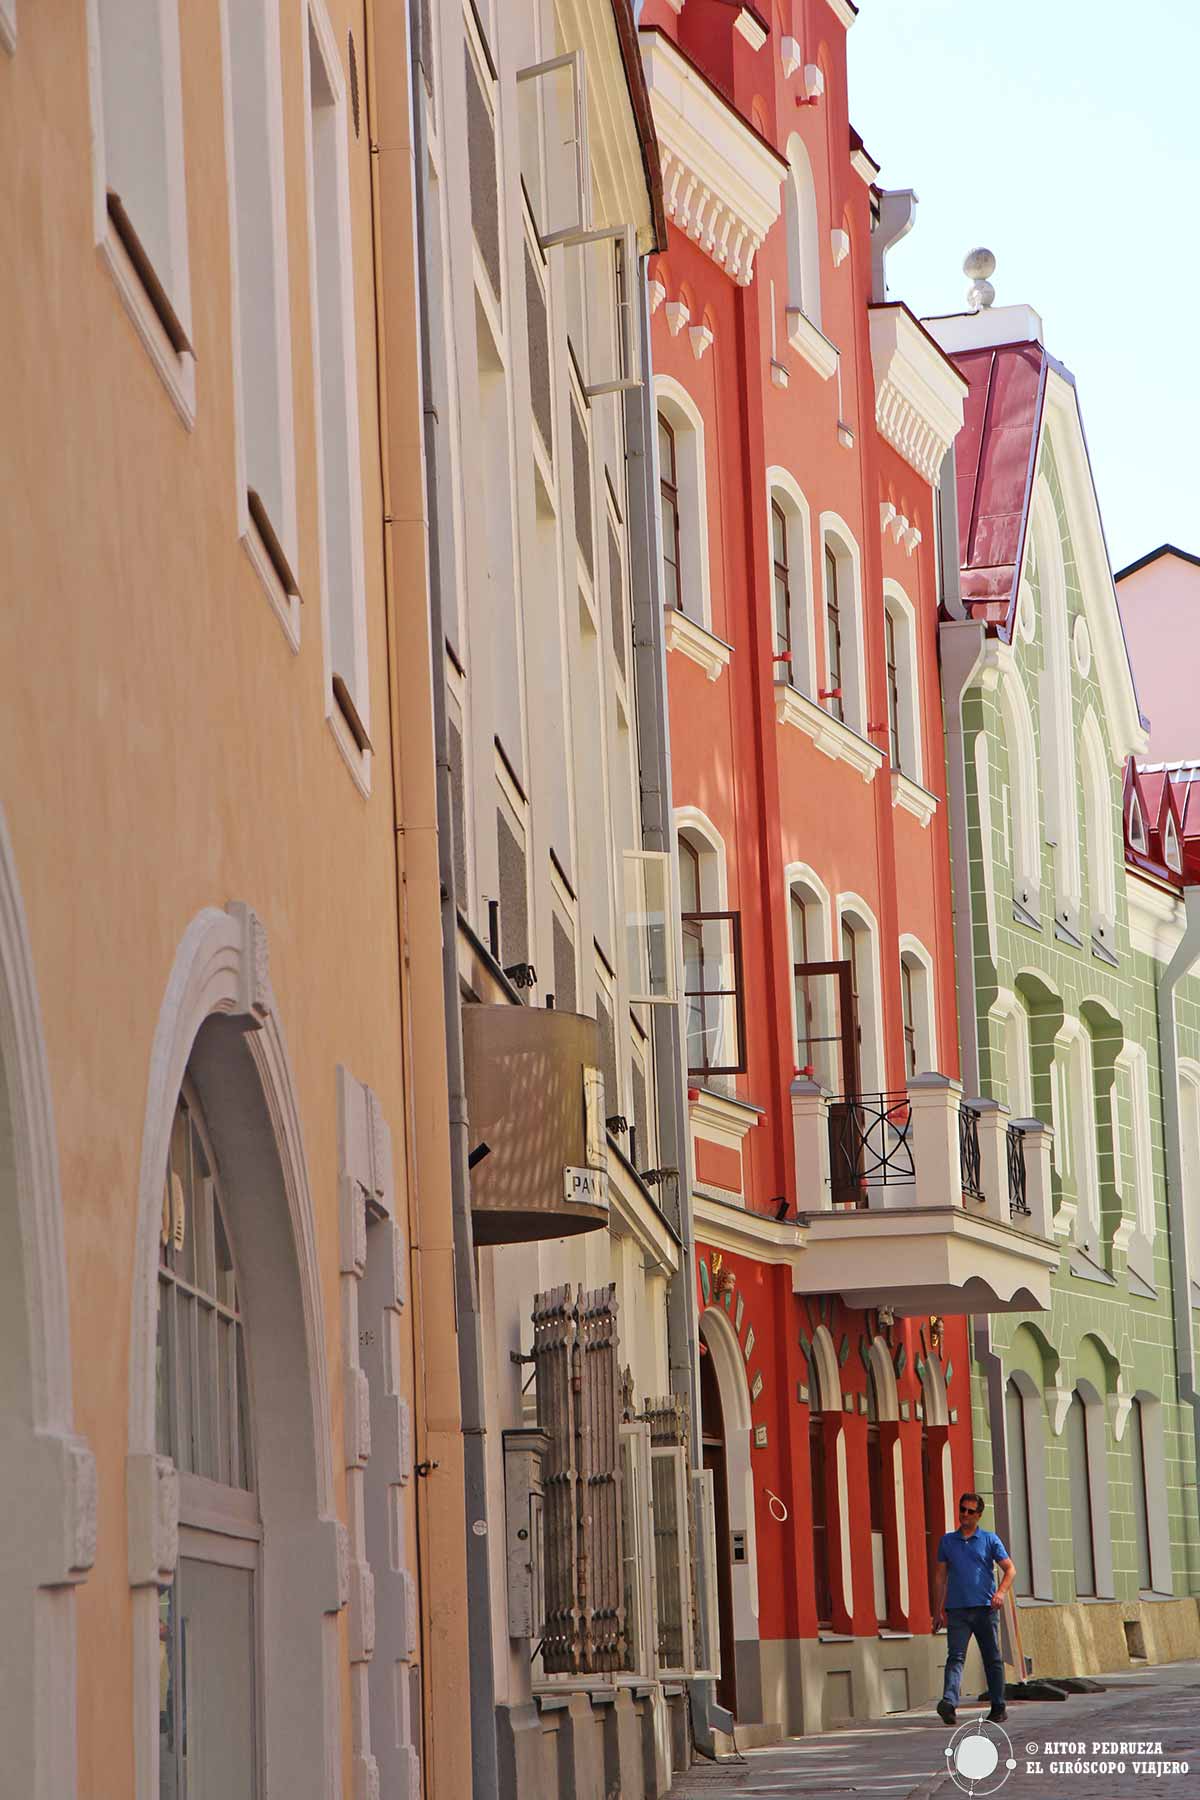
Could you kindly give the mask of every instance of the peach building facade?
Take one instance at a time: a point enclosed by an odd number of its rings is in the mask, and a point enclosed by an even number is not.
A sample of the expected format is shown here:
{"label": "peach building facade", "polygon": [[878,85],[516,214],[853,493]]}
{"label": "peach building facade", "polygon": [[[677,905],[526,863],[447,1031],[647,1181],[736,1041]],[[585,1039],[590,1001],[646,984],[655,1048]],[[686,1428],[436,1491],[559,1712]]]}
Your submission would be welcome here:
{"label": "peach building facade", "polygon": [[1193,761],[1200,752],[1200,728],[1197,724],[1195,696],[1189,685],[1178,680],[1179,663],[1194,667],[1200,648],[1200,557],[1165,543],[1117,572],[1115,580],[1122,623],[1131,660],[1135,668],[1139,702],[1150,726],[1149,759],[1155,762]]}
{"label": "peach building facade", "polygon": [[[406,17],[336,0],[195,8],[105,0],[54,10],[0,5],[0,179],[13,257],[0,280],[4,337],[0,645],[0,1380],[6,1549],[0,1556],[0,1726],[7,1791],[52,1800],[69,1796],[460,1795],[470,1790],[462,1491],[430,716],[427,631]],[[390,275],[385,357],[376,317],[383,267]]]}

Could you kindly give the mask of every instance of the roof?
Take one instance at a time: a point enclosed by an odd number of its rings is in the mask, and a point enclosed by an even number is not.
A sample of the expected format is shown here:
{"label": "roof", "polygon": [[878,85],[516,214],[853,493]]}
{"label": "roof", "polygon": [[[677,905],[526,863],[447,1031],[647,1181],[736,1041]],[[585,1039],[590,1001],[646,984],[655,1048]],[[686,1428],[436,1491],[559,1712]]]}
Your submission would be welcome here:
{"label": "roof", "polygon": [[[1176,889],[1200,883],[1200,765],[1194,762],[1139,764],[1132,757],[1127,760],[1124,779],[1123,827],[1126,864]],[[1167,862],[1167,818],[1173,819],[1179,842],[1179,869]],[[1142,816],[1145,846],[1139,849],[1131,840],[1131,820],[1135,793]]]}
{"label": "roof", "polygon": [[631,0],[612,0],[612,10],[627,84],[639,138],[657,250],[661,252],[667,248],[668,237],[663,195],[661,162]]}
{"label": "roof", "polygon": [[1040,343],[1031,342],[956,352],[951,359],[968,384],[963,426],[955,445],[962,596],[976,612],[977,603],[990,602],[986,617],[1005,621],[1015,605],[1027,510],[1043,413],[1047,356]]}
{"label": "roof", "polygon": [[1164,543],[1127,565],[1115,574],[1114,580],[1118,581],[1137,572],[1164,556],[1172,556],[1186,563],[1200,567],[1200,556],[1180,549],[1172,544]]}

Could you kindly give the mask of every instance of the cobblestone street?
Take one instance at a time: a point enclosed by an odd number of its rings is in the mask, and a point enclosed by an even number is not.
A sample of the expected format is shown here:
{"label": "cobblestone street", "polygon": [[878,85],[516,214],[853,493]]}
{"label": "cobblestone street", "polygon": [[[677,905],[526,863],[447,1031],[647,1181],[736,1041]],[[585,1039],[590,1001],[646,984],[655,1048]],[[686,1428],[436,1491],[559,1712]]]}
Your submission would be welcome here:
{"label": "cobblestone street", "polygon": [[[1125,1796],[1152,1794],[1170,1800],[1196,1795],[1200,1783],[1200,1663],[1190,1661],[1101,1678],[1105,1693],[1073,1696],[1066,1702],[1011,1703],[1006,1729],[1016,1767],[1005,1774],[1006,1755],[1002,1750],[998,1765],[973,1783],[960,1773],[957,1784],[947,1769],[946,1746],[953,1739],[931,1708],[899,1715],[885,1722],[793,1740],[775,1748],[748,1752],[743,1761],[693,1767],[672,1789],[670,1800],[724,1800],[725,1795],[766,1800],[828,1800],[847,1795],[891,1796],[895,1800],[950,1800],[957,1791],[981,1796],[1002,1791],[1006,1800],[1124,1800]],[[963,1707],[959,1713],[960,1727],[986,1712]],[[1142,1746],[1135,1753],[1092,1749],[1110,1744]],[[1124,1762],[1124,1772],[1095,1766]],[[1092,1764],[1090,1772],[1073,1768],[1075,1763]],[[1049,1748],[1069,1744],[1070,1751]]]}

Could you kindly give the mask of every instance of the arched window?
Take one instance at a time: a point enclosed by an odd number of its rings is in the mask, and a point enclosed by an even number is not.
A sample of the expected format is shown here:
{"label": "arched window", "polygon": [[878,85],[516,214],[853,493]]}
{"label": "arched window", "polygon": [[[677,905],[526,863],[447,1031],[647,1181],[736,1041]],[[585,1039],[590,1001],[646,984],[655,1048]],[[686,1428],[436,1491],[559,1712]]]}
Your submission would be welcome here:
{"label": "arched window", "polygon": [[1030,1491],[1029,1467],[1030,1461],[1027,1440],[1026,1398],[1014,1377],[1009,1376],[1005,1389],[1005,1418],[1008,1461],[1009,1501],[1010,1520],[1008,1549],[1015,1565],[1014,1591],[1019,1596],[1032,1594],[1032,1549],[1030,1523],[1034,1506]]}
{"label": "arched window", "polygon": [[892,768],[920,784],[923,780],[923,755],[915,613],[910,601],[896,582],[889,580],[884,583],[884,642],[888,708],[889,753]]}
{"label": "arched window", "polygon": [[1111,952],[1115,934],[1115,880],[1112,793],[1102,734],[1094,712],[1089,709],[1081,734],[1081,769],[1084,791],[1085,836],[1091,937],[1097,945]]}
{"label": "arched window", "polygon": [[902,1032],[906,1078],[937,1069],[936,1012],[931,957],[916,938],[907,934],[901,938],[900,976]]}
{"label": "arched window", "polygon": [[812,698],[816,690],[814,622],[811,601],[810,558],[810,517],[806,499],[792,476],[781,467],[768,469],[768,521],[771,554],[775,681],[784,682]]}
{"label": "arched window", "polygon": [[807,149],[798,134],[793,134],[786,145],[790,172],[785,183],[785,219],[788,284],[787,306],[789,314],[798,313],[820,330],[822,317],[821,306],[820,238],[816,191]]}
{"label": "arched window", "polygon": [[857,544],[842,521],[831,514],[824,514],[821,520],[825,681],[819,695],[829,712],[864,737],[866,724],[865,677],[862,630],[861,565]]}
{"label": "arched window", "polygon": [[1129,809],[1129,839],[1131,847],[1137,851],[1144,854],[1147,848],[1147,842],[1143,812],[1138,796],[1135,791],[1131,797]]}
{"label": "arched window", "polygon": [[1073,674],[1070,650],[1063,546],[1056,509],[1047,480],[1040,477],[1032,517],[1046,664],[1042,693],[1040,764],[1046,801],[1046,836],[1053,845],[1056,922],[1069,930],[1077,930],[1080,895],[1080,880],[1074,728],[1072,710]]}
{"label": "arched window", "polygon": [[1150,1547],[1150,1526],[1148,1500],[1149,1484],[1146,1460],[1145,1434],[1141,1401],[1136,1396],[1132,1401],[1127,1430],[1129,1442],[1129,1458],[1136,1541],[1138,1590],[1146,1590],[1152,1587]]}
{"label": "arched window", "polygon": [[1072,1393],[1068,1407],[1065,1428],[1071,1508],[1075,1590],[1078,1596],[1094,1596],[1096,1592],[1094,1525],[1091,1508],[1086,1405],[1077,1387]]}
{"label": "arched window", "polygon": [[218,1174],[195,1092],[187,1085],[177,1105],[164,1184],[158,1287],[156,1450],[173,1461],[179,1477],[180,1555],[171,1584],[160,1592],[159,1791],[162,1800],[194,1795],[250,1800],[257,1794],[258,1734],[256,1715],[256,1576],[260,1530],[243,1324],[234,1261],[225,1225]]}
{"label": "arched window", "polygon": [[744,1071],[744,1030],[740,914],[725,907],[724,855],[698,825],[688,823],[678,832],[680,899],[684,957],[684,1010],[689,1072],[706,1079]]}
{"label": "arched window", "polygon": [[831,969],[829,895],[811,870],[790,870],[789,899],[796,1055],[796,1067],[802,1071],[811,1069],[813,1078],[830,1092],[844,1092],[841,1071],[838,983]]}
{"label": "arched window", "polygon": [[1058,1033],[1052,1066],[1052,1119],[1055,1129],[1055,1164],[1063,1186],[1076,1205],[1075,1242],[1095,1259],[1100,1251],[1100,1210],[1094,1077],[1091,1034],[1078,1019],[1067,1018]]}
{"label": "arched window", "polygon": [[664,602],[707,630],[712,630],[709,573],[704,427],[703,414],[682,385],[667,377],[659,377],[655,384],[657,407],[657,446],[660,492],[660,531]]}
{"label": "arched window", "polygon": [[1182,872],[1182,862],[1178,834],[1173,815],[1168,813],[1163,835],[1164,860],[1168,868],[1177,874]]}
{"label": "arched window", "polygon": [[853,1038],[856,1049],[862,1093],[879,1093],[886,1087],[877,946],[878,932],[874,916],[859,896],[841,895],[839,901],[838,955],[850,965],[853,1008]]}
{"label": "arched window", "polygon": [[1038,798],[1039,791],[1032,719],[1027,695],[1019,674],[1011,671],[1001,680],[1000,704],[1007,768],[1004,827],[1010,853],[1014,903],[1031,916],[1036,916],[1040,902],[1041,868],[1041,837]]}

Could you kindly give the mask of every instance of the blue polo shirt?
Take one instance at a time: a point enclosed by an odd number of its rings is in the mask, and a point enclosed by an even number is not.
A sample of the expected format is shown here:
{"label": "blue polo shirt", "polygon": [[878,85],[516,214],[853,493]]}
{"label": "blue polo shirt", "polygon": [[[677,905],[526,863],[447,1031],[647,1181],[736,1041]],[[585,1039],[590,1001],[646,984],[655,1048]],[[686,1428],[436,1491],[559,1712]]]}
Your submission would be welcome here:
{"label": "blue polo shirt", "polygon": [[1008,1552],[997,1534],[978,1526],[968,1538],[956,1530],[942,1535],[938,1551],[938,1562],[947,1564],[949,1569],[945,1602],[946,1610],[987,1606],[997,1586],[993,1568],[994,1563],[1008,1558]]}

